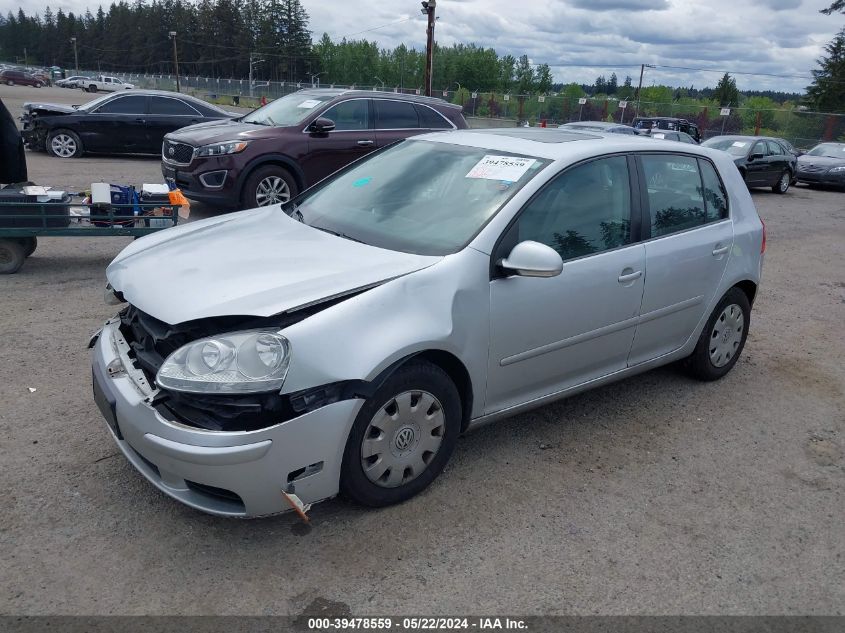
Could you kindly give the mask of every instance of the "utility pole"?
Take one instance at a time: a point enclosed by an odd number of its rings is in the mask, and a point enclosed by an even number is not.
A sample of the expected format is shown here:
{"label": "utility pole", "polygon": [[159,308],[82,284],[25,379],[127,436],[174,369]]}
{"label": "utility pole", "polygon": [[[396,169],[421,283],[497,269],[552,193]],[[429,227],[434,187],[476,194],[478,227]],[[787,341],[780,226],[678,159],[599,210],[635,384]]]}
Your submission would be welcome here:
{"label": "utility pole", "polygon": [[78,53],[77,52],[77,37],[73,37],[69,40],[73,43],[75,62],[75,75],[79,75]]}
{"label": "utility pole", "polygon": [[635,118],[639,117],[640,103],[640,94],[642,86],[644,71],[646,67],[650,68],[654,68],[654,66],[649,64],[641,64],[641,71],[639,79],[638,87],[636,93],[636,105]]}
{"label": "utility pole", "polygon": [[175,71],[176,88],[176,92],[180,92],[180,84],[178,63],[177,44],[176,40],[177,32],[175,31],[169,31],[169,36],[173,42],[173,51]]}
{"label": "utility pole", "polygon": [[433,51],[434,41],[435,15],[436,0],[422,0],[422,13],[428,16],[427,27],[426,63],[425,68],[424,80],[425,96],[431,96],[432,88]]}
{"label": "utility pole", "polygon": [[254,60],[253,59],[258,53],[250,53],[249,62],[249,96],[252,97],[253,95],[253,85],[254,83],[253,78],[253,66],[266,61],[262,59]]}

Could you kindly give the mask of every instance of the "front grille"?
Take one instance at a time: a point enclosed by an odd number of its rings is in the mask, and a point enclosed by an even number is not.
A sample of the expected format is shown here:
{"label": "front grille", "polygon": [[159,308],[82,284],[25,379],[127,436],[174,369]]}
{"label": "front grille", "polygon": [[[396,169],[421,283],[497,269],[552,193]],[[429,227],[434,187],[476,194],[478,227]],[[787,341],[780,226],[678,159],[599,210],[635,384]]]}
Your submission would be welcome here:
{"label": "front grille", "polygon": [[175,142],[168,140],[164,140],[162,148],[162,155],[165,160],[174,163],[185,165],[189,164],[193,157],[194,147],[188,144]]}

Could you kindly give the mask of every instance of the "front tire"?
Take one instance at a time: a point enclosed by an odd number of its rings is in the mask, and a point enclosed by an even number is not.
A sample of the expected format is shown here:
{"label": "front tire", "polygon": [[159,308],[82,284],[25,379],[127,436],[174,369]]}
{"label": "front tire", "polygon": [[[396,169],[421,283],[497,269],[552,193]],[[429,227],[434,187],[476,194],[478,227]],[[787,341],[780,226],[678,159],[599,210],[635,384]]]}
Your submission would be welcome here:
{"label": "front tire", "polygon": [[294,179],[286,169],[277,165],[269,165],[257,168],[247,179],[243,190],[242,201],[245,208],[254,208],[287,202],[298,193],[298,188]]}
{"label": "front tire", "polygon": [[688,372],[694,377],[703,381],[713,381],[721,378],[731,370],[737,361],[743,349],[749,331],[751,306],[746,294],[735,286],[728,291],[714,309],[700,336],[695,349],[685,362]]}
{"label": "front tire", "polygon": [[425,489],[442,471],[454,450],[461,425],[461,400],[456,387],[448,375],[439,367],[425,361],[412,360],[395,371],[364,404],[358,414],[346,443],[341,470],[340,491],[356,502],[366,506],[380,507],[403,502]]}
{"label": "front tire", "polygon": [[46,144],[46,148],[49,154],[59,158],[77,158],[82,155],[83,151],[82,143],[78,135],[71,130],[62,129],[51,132],[48,136]]}
{"label": "front tire", "polygon": [[780,194],[785,194],[788,190],[792,182],[792,173],[788,170],[784,170],[780,176],[778,180],[772,187],[773,192]]}

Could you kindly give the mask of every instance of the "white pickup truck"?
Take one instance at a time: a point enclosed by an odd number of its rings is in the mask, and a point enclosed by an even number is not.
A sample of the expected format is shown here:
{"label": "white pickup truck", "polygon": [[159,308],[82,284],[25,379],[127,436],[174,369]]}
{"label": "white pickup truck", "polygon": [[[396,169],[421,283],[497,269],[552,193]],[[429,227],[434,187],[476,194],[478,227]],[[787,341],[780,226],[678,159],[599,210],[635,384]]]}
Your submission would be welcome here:
{"label": "white pickup truck", "polygon": [[130,89],[135,87],[133,84],[127,83],[116,77],[100,75],[87,79],[83,82],[78,83],[79,87],[89,92],[105,91],[110,92],[126,89]]}

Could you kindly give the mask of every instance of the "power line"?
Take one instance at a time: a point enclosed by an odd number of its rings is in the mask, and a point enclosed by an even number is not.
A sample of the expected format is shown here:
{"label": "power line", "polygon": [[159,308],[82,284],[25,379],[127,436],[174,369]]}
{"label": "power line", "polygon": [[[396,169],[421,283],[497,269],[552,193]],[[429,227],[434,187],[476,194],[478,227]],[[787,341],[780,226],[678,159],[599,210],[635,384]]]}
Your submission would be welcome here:
{"label": "power line", "polygon": [[341,36],[339,39],[342,39],[356,35],[377,30],[391,26],[397,24],[403,23],[414,19],[417,16],[411,16],[406,18],[405,18],[381,25]]}

